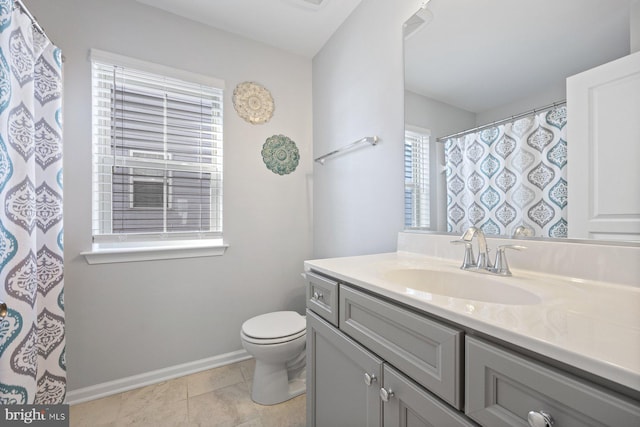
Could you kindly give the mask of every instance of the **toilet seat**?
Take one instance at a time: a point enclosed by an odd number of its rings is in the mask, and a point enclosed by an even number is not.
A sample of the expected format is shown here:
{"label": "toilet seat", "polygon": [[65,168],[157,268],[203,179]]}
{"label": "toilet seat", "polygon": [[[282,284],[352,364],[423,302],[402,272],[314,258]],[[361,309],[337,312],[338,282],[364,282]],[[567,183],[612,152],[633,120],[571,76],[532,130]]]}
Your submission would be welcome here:
{"label": "toilet seat", "polygon": [[285,337],[274,338],[270,339],[258,339],[247,336],[243,331],[241,334],[241,338],[246,342],[258,345],[267,345],[280,344],[288,342],[304,336],[306,335],[306,329],[296,334]]}
{"label": "toilet seat", "polygon": [[244,322],[242,326],[242,338],[251,343],[264,345],[269,344],[277,344],[293,340],[306,334],[306,318],[295,311],[280,311],[265,314],[254,317]]}

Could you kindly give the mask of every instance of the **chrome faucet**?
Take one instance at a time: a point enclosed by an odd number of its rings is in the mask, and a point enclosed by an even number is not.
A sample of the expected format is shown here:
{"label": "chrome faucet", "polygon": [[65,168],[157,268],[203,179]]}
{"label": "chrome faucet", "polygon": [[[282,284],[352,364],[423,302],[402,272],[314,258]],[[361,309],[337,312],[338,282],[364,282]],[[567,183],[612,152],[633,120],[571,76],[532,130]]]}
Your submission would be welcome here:
{"label": "chrome faucet", "polygon": [[[495,262],[493,265],[489,258],[489,250],[485,235],[482,230],[476,227],[470,227],[464,233],[459,240],[452,241],[453,244],[465,244],[465,252],[463,262],[460,268],[464,270],[475,271],[505,276],[511,276],[511,272],[508,265],[505,250],[508,249],[523,250],[527,247],[518,245],[500,245],[497,250]],[[478,245],[478,252],[477,260],[474,256],[472,242],[475,236],[477,237]]]}
{"label": "chrome faucet", "polygon": [[490,269],[492,265],[489,259],[489,251],[485,235],[481,229],[474,227],[469,227],[461,237],[460,240],[462,242],[471,244],[474,238],[477,237],[478,245],[478,255],[475,263],[476,264],[470,267],[477,269]]}

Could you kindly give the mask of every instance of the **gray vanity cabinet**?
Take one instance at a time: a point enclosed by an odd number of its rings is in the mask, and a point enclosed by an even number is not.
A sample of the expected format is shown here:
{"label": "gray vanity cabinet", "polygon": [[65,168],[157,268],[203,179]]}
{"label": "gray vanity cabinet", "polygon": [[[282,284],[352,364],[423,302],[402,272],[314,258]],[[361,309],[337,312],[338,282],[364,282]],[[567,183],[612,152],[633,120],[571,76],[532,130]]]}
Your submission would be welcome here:
{"label": "gray vanity cabinet", "polygon": [[458,409],[462,409],[462,332],[404,308],[387,302],[349,287],[341,286],[339,294],[340,329],[420,384]]}
{"label": "gray vanity cabinet", "polygon": [[462,417],[460,414],[416,384],[400,372],[385,363],[383,376],[384,380],[384,395],[386,400],[383,405],[384,427],[471,427],[477,425]]}
{"label": "gray vanity cabinet", "polygon": [[[523,427],[545,424],[540,420],[550,415],[558,427],[640,427],[640,402],[564,371],[555,366],[492,343],[490,338],[448,324],[389,300],[318,275],[309,276],[307,309],[307,427],[455,427],[479,425],[489,427]],[[321,287],[331,298],[322,300],[312,296]]]}
{"label": "gray vanity cabinet", "polygon": [[305,275],[307,279],[307,307],[335,326],[338,327],[338,283],[331,279],[308,271]]}
{"label": "gray vanity cabinet", "polygon": [[461,414],[414,382],[405,375],[332,326],[312,311],[307,309],[307,427],[441,427],[471,427],[476,425],[463,417]]}
{"label": "gray vanity cabinet", "polygon": [[469,427],[476,425],[460,412],[445,403],[441,398],[458,407],[462,406],[461,368],[462,332],[404,308],[394,305],[321,275],[307,272],[307,427],[408,427],[433,426]]}
{"label": "gray vanity cabinet", "polygon": [[382,360],[347,337],[311,311],[307,309],[307,427],[382,427],[381,401],[379,395],[380,385],[379,381],[382,377]]}
{"label": "gray vanity cabinet", "polygon": [[640,407],[638,403],[617,395],[558,370],[494,345],[488,342],[467,336],[466,341],[466,412],[468,416],[486,426],[505,427],[529,426],[528,419],[529,412],[535,412],[539,418],[541,411],[553,418],[555,426],[570,427],[598,426],[605,427],[623,427],[640,426]]}

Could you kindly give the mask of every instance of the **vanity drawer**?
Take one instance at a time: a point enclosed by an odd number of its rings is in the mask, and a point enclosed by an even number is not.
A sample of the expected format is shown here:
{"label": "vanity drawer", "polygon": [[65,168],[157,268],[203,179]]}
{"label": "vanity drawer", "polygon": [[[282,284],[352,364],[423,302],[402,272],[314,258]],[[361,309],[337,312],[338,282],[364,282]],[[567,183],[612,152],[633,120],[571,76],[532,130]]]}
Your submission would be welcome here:
{"label": "vanity drawer", "polygon": [[462,332],[418,314],[343,285],[340,288],[340,329],[417,382],[458,409],[462,407],[461,347],[462,343]]}
{"label": "vanity drawer", "polygon": [[338,323],[338,282],[308,271],[306,274],[307,282],[307,307],[332,324],[337,327]]}
{"label": "vanity drawer", "polygon": [[553,368],[475,338],[466,337],[466,414],[483,425],[500,427],[529,426],[527,419],[529,411],[543,411],[551,416],[557,426],[569,427],[574,426],[591,426],[624,427],[640,425],[640,402],[633,401],[561,372]]}

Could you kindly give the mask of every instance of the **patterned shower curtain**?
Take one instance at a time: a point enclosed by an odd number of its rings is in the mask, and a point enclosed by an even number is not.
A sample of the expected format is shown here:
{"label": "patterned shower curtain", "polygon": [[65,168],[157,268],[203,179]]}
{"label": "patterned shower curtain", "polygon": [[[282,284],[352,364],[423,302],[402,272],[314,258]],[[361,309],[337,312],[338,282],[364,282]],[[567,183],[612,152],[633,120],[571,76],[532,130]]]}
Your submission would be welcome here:
{"label": "patterned shower curtain", "polygon": [[533,230],[535,237],[567,237],[567,178],[566,107],[562,106],[508,123],[445,140],[445,155],[447,179],[447,223],[449,232],[462,233],[470,226],[479,227],[487,234],[512,236],[515,228],[522,225]]}
{"label": "patterned shower curtain", "polygon": [[61,52],[41,32],[34,28],[30,18],[10,0],[0,0],[0,300],[6,302],[9,308],[6,318],[0,322],[0,404],[55,404],[63,402],[66,388],[63,276],[62,220],[62,132],[61,111],[62,81]]}

